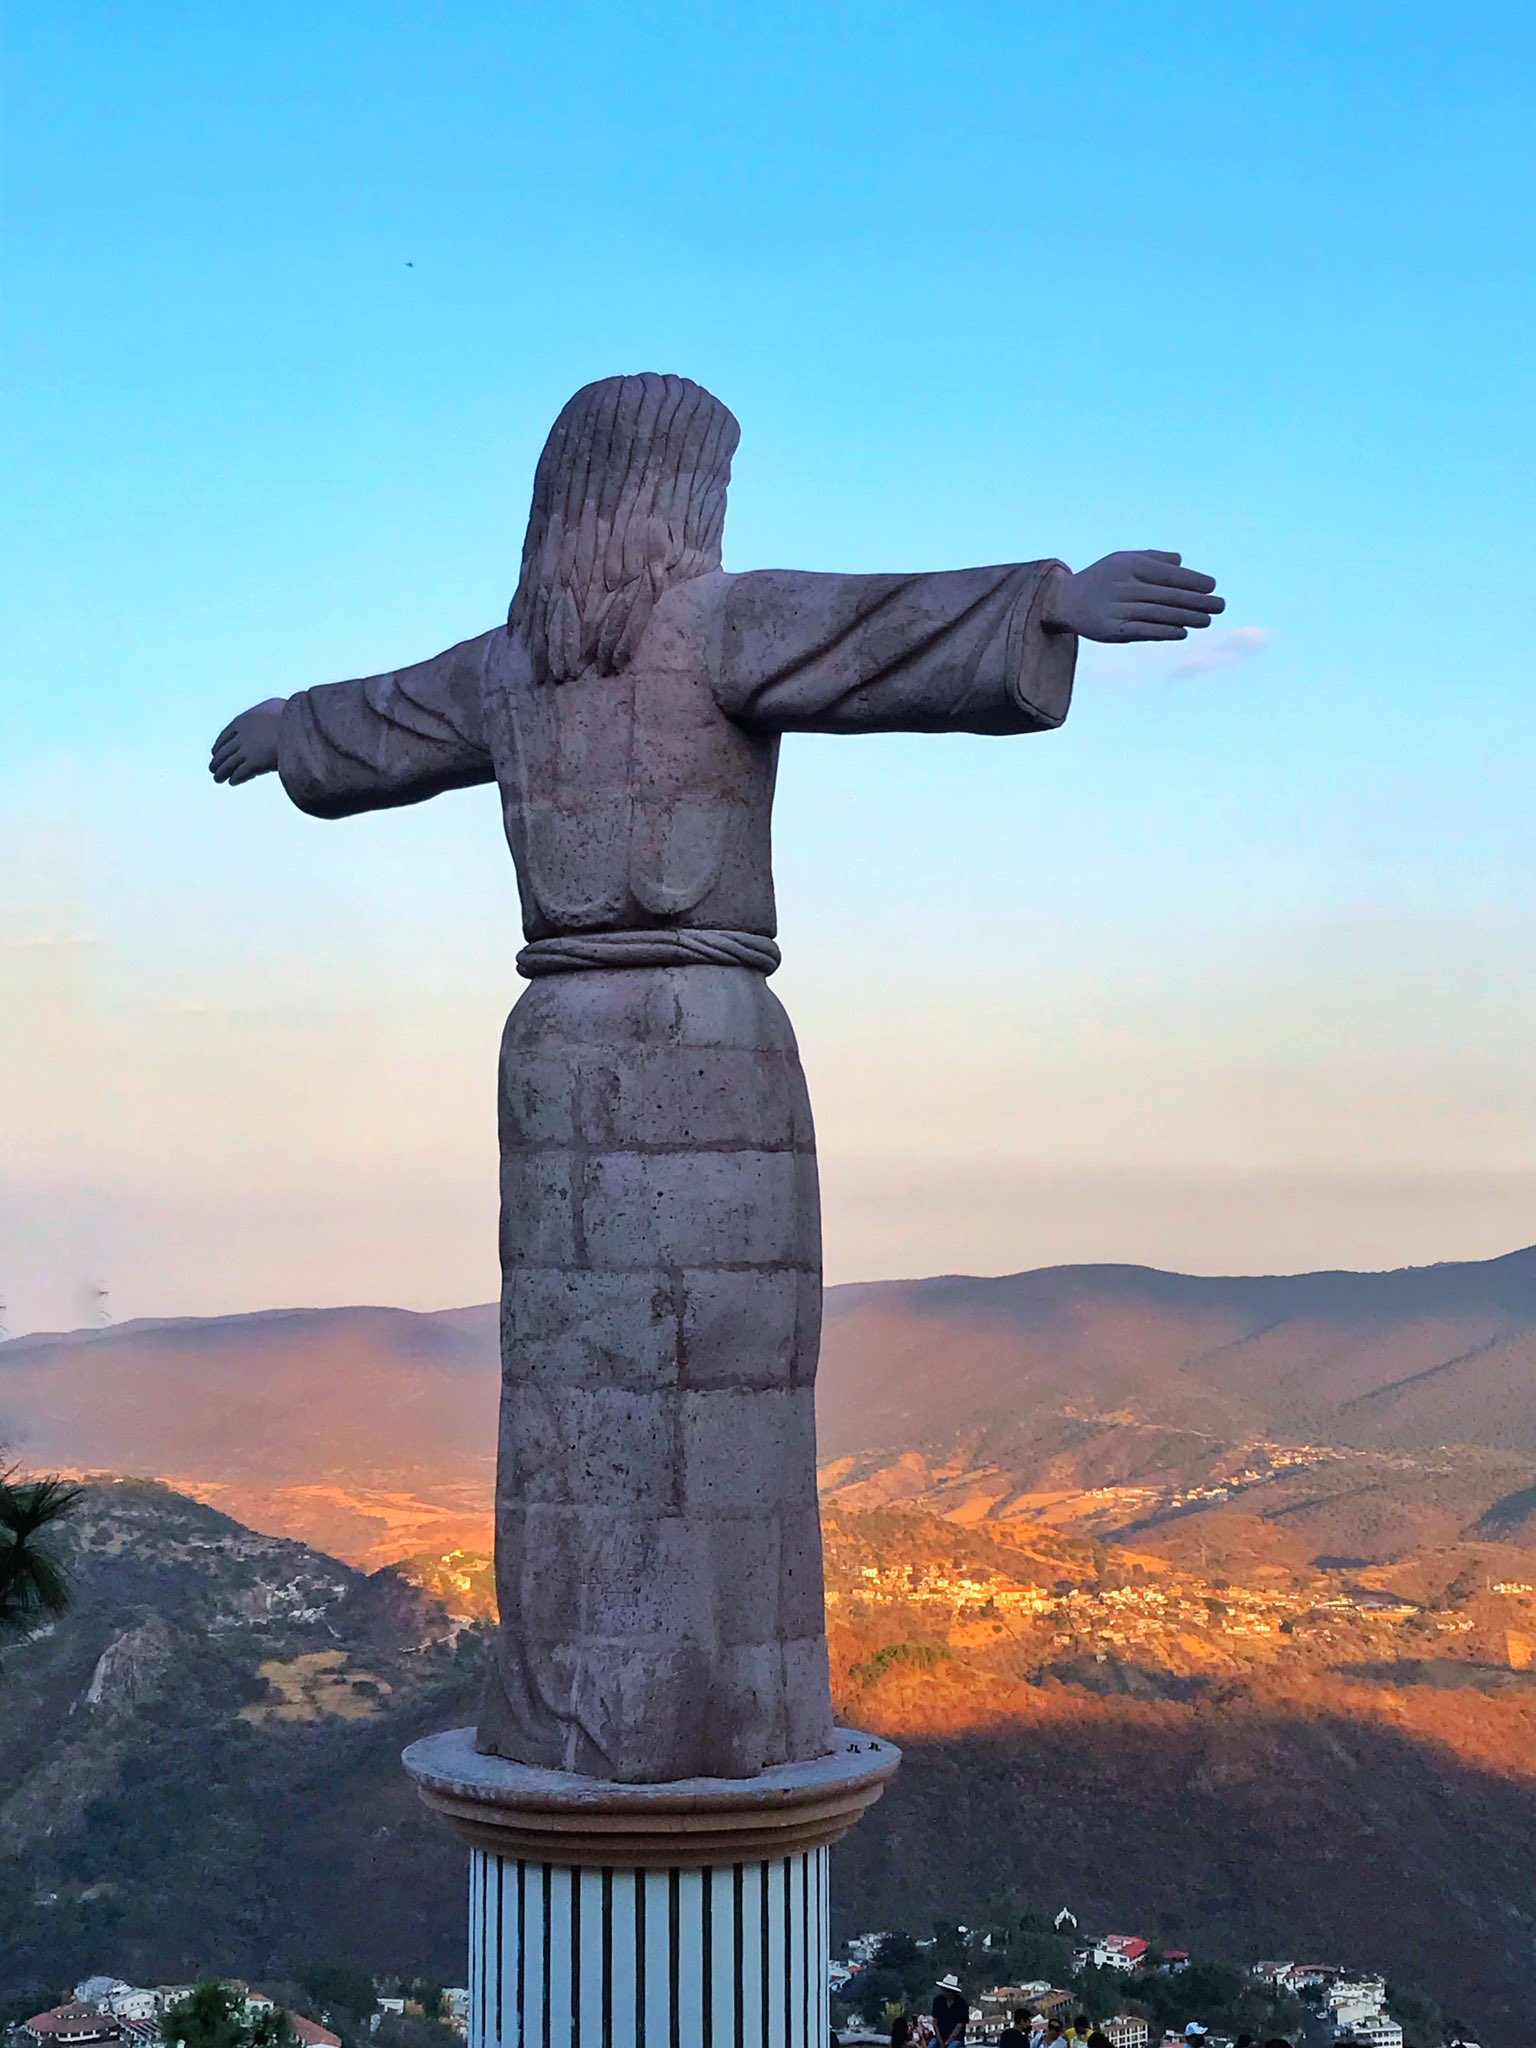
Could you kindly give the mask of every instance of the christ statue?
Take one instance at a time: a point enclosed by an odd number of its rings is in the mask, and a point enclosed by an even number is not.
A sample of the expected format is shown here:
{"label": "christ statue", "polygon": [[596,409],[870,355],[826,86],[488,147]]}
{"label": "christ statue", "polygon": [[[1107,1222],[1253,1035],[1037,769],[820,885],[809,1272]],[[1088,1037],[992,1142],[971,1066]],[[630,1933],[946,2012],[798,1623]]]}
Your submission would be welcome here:
{"label": "christ statue", "polygon": [[515,964],[530,983],[505,1025],[499,1078],[502,1389],[496,1510],[498,1631],[477,1731],[481,1751],[523,1763],[627,1784],[756,1774],[833,1748],[812,1415],[822,1289],[818,1187],[811,1115],[793,1032],[767,981],[779,962],[769,836],[779,743],[787,732],[1032,734],[1060,726],[1068,709],[1079,635],[1103,642],[1178,641],[1223,610],[1212,580],[1165,551],[1119,551],[1075,573],[1057,559],[916,575],[721,570],[722,529],[737,420],[693,381],[645,373],[587,385],[561,411],[538,462],[519,579],[507,621],[430,659],[367,679],[321,684],[243,712],[216,739],[211,773],[234,786],[274,769],[297,807],[327,820],[497,782],[527,936]]}

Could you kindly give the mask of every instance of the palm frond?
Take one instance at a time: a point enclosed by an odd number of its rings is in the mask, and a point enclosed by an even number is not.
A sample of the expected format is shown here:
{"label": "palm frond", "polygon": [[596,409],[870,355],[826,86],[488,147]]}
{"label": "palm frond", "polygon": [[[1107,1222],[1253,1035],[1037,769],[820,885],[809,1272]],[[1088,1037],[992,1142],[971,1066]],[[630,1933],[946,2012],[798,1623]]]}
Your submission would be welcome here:
{"label": "palm frond", "polygon": [[38,1616],[57,1616],[69,1605],[71,1586],[67,1569],[46,1538],[64,1522],[81,1497],[82,1489],[55,1477],[18,1482],[8,1474],[0,1474],[0,1628],[15,1628]]}

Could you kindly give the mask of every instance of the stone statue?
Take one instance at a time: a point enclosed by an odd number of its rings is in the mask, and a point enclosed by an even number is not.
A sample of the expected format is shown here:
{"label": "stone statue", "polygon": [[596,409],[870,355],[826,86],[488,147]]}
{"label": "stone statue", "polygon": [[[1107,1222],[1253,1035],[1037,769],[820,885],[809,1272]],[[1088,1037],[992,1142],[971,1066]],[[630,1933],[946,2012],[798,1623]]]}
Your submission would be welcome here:
{"label": "stone statue", "polygon": [[769,821],[783,733],[952,732],[1009,735],[1051,730],[1066,717],[1079,635],[1110,642],[1181,639],[1224,608],[1212,581],[1167,552],[1118,552],[1075,574],[1055,560],[927,574],[723,573],[720,544],[737,422],[720,402],[688,379],[647,374],[598,381],[567,403],[539,459],[518,588],[506,623],[412,667],[268,701],[237,717],[214,743],[212,775],[235,786],[274,768],[301,810],[331,819],[497,781],[528,938],[516,965],[532,982],[507,1021],[499,1068],[503,1390],[496,1514],[500,1628],[477,1735],[483,1753],[636,1785],[703,1775],[736,1778],[825,1754],[832,1745],[812,1415],[820,1316],[819,1206],[812,1121],[792,1028],[766,981],[778,962]]}

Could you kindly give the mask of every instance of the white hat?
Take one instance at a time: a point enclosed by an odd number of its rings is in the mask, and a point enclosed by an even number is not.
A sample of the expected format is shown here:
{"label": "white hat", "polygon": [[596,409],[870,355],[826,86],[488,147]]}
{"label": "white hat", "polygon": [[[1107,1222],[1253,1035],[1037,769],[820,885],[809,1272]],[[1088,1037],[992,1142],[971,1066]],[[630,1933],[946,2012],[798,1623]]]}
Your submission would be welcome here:
{"label": "white hat", "polygon": [[1207,2033],[1207,2028],[1197,2021],[1191,2021],[1185,2029],[1185,2040],[1203,2039]]}
{"label": "white hat", "polygon": [[936,1988],[958,1992],[962,1990],[959,1980],[954,1974],[950,1973],[938,1979]]}

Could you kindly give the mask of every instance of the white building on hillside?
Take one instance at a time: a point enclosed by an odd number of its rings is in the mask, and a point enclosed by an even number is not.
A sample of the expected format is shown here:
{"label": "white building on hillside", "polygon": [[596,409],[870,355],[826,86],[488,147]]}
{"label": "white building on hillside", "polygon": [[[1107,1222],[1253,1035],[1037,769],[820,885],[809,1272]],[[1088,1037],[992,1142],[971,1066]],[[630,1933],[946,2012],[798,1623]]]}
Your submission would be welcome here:
{"label": "white building on hillside", "polygon": [[1128,2015],[1120,2015],[1101,2022],[1101,2030],[1109,2041],[1111,2048],[1148,2048],[1149,2036],[1148,2022],[1144,2019]]}
{"label": "white building on hillside", "polygon": [[1149,1943],[1141,1937],[1122,1934],[1106,1934],[1089,1946],[1089,1958],[1093,1965],[1128,1973],[1140,1967],[1149,1955]]}
{"label": "white building on hillside", "polygon": [[102,2002],[104,2008],[122,2020],[132,2022],[150,2022],[157,2018],[158,2009],[156,1993],[151,1989],[135,1987],[124,1987]]}
{"label": "white building on hillside", "polygon": [[872,1961],[880,1946],[887,1937],[883,1931],[873,1931],[854,1936],[847,1942],[847,1955],[856,1966],[866,1965]]}
{"label": "white building on hillside", "polygon": [[1378,1977],[1366,1978],[1341,1978],[1333,1985],[1329,2001],[1329,2011],[1337,2034],[1354,2031],[1360,2021],[1373,2018],[1384,2010],[1386,1994],[1384,1979]]}
{"label": "white building on hillside", "polygon": [[1349,2037],[1364,2048],[1404,2048],[1404,2036],[1402,2026],[1382,2010],[1373,2015],[1354,2021],[1349,2028]]}
{"label": "white building on hillside", "polygon": [[131,2020],[146,2020],[155,2018],[158,2009],[155,1991],[131,1985],[122,1980],[106,1976],[93,1976],[75,1987],[74,1997],[77,2002],[94,2004],[102,2011],[120,2019]]}

